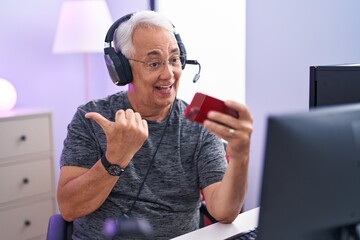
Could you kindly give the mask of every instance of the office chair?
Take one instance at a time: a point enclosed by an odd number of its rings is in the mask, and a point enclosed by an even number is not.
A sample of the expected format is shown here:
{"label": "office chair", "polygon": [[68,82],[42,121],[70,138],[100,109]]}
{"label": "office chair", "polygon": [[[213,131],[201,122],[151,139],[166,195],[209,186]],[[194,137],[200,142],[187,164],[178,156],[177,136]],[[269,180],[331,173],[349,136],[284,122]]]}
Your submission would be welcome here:
{"label": "office chair", "polygon": [[46,240],[69,240],[73,238],[71,236],[73,231],[73,226],[72,222],[68,222],[60,215],[62,214],[55,214],[50,217],[48,225],[47,236]]}
{"label": "office chair", "polygon": [[212,224],[217,222],[217,221],[208,211],[206,207],[206,203],[204,199],[201,203],[200,210],[200,217],[199,228],[201,228]]}
{"label": "office chair", "polygon": [[[73,223],[71,222],[66,221],[61,215],[62,214],[55,214],[50,217],[48,225],[47,236],[46,240],[70,240],[73,230]],[[201,228],[217,222],[217,220],[211,216],[206,207],[206,205],[205,201],[202,201],[200,208],[200,220],[199,227]]]}
{"label": "office chair", "polygon": [[[207,209],[205,200],[204,199],[201,203],[200,210],[200,222],[199,227],[201,228],[212,224],[218,222],[208,211]],[[242,207],[239,214],[244,212],[244,207]]]}
{"label": "office chair", "polygon": [[[55,214],[50,217],[48,225],[47,236],[46,240],[70,240],[73,230],[73,224],[72,222],[68,222],[60,215],[62,214]],[[217,222],[215,218],[213,218],[207,210],[205,201],[202,201],[200,209],[200,223],[199,227],[201,228],[210,224]]]}

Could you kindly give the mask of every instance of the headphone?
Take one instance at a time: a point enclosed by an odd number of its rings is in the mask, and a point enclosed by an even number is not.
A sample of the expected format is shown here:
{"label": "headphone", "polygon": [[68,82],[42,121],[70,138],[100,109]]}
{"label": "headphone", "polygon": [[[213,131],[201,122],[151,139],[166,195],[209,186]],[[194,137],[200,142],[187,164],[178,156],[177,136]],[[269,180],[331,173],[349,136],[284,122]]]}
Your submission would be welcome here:
{"label": "headphone", "polygon": [[[127,21],[132,17],[134,13],[130,13],[122,17],[113,23],[106,34],[105,41],[104,56],[106,65],[111,78],[114,84],[119,86],[123,86],[131,82],[132,82],[132,74],[130,65],[128,60],[119,50],[117,53],[112,45],[114,35],[119,25]],[[173,24],[174,30],[174,35],[176,39],[178,46],[180,50],[180,55],[185,56],[185,63],[182,67],[184,70],[186,63],[193,64],[195,63],[189,63],[186,59],[186,50],[184,45],[182,42],[180,35],[176,32]]]}

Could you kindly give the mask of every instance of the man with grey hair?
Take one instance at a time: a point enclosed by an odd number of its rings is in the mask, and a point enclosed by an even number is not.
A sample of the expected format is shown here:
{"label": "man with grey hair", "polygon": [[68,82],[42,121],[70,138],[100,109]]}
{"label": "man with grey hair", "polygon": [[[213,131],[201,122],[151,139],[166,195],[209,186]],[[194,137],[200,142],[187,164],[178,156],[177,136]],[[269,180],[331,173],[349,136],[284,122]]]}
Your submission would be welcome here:
{"label": "man with grey hair", "polygon": [[[239,118],[213,111],[209,112],[202,125],[186,119],[183,113],[188,103],[176,98],[183,69],[186,63],[186,53],[170,21],[158,13],[150,11],[142,11],[127,16],[115,25],[114,36],[116,54],[115,58],[120,57],[127,69],[108,70],[121,74],[125,71],[129,71],[125,77],[112,76],[114,82],[119,82],[123,85],[128,84],[128,90],[89,102],[79,107],[68,127],[68,131],[60,161],[61,169],[58,187],[58,201],[61,214],[68,221],[73,221],[74,226],[73,239],[103,239],[102,230],[106,218],[126,216],[148,220],[154,231],[154,239],[169,239],[196,230],[199,226],[199,209],[202,190],[205,197],[208,210],[219,222],[230,223],[237,217],[244,202],[247,186],[250,141],[252,130],[252,116],[245,105],[229,100],[225,101],[226,106],[236,111]],[[222,138],[227,142],[226,152],[224,148]],[[226,153],[229,157],[229,163],[225,160]]]}

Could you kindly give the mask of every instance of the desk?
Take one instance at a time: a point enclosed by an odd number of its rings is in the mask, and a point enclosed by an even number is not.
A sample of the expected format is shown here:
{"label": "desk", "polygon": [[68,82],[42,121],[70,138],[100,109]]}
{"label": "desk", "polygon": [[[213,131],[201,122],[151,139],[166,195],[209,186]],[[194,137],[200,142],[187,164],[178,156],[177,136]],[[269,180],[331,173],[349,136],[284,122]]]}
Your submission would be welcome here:
{"label": "desk", "polygon": [[218,240],[222,240],[229,237],[241,232],[247,231],[256,227],[258,224],[259,207],[240,214],[234,221],[233,223],[229,224],[216,223],[208,226],[186,234],[180,236],[172,239],[175,240],[194,240],[192,239],[200,240],[204,239],[209,240],[207,239]]}

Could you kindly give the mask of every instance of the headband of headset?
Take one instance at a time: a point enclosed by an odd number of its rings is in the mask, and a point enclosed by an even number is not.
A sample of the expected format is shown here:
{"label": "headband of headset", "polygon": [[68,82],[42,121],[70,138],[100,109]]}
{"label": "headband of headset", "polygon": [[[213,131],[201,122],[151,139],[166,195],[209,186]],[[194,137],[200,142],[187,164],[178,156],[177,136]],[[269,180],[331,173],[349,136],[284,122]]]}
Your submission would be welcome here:
{"label": "headband of headset", "polygon": [[[132,81],[132,74],[130,65],[128,59],[122,54],[120,50],[117,53],[115,49],[112,45],[114,35],[119,25],[127,21],[132,17],[133,13],[126,15],[115,21],[109,29],[106,35],[105,40],[104,56],[106,65],[110,76],[114,84],[120,86],[124,86]],[[180,54],[186,57],[186,50],[184,45],[179,34],[175,30],[174,26],[174,35],[176,39],[180,52]],[[185,69],[185,63],[182,68]]]}

